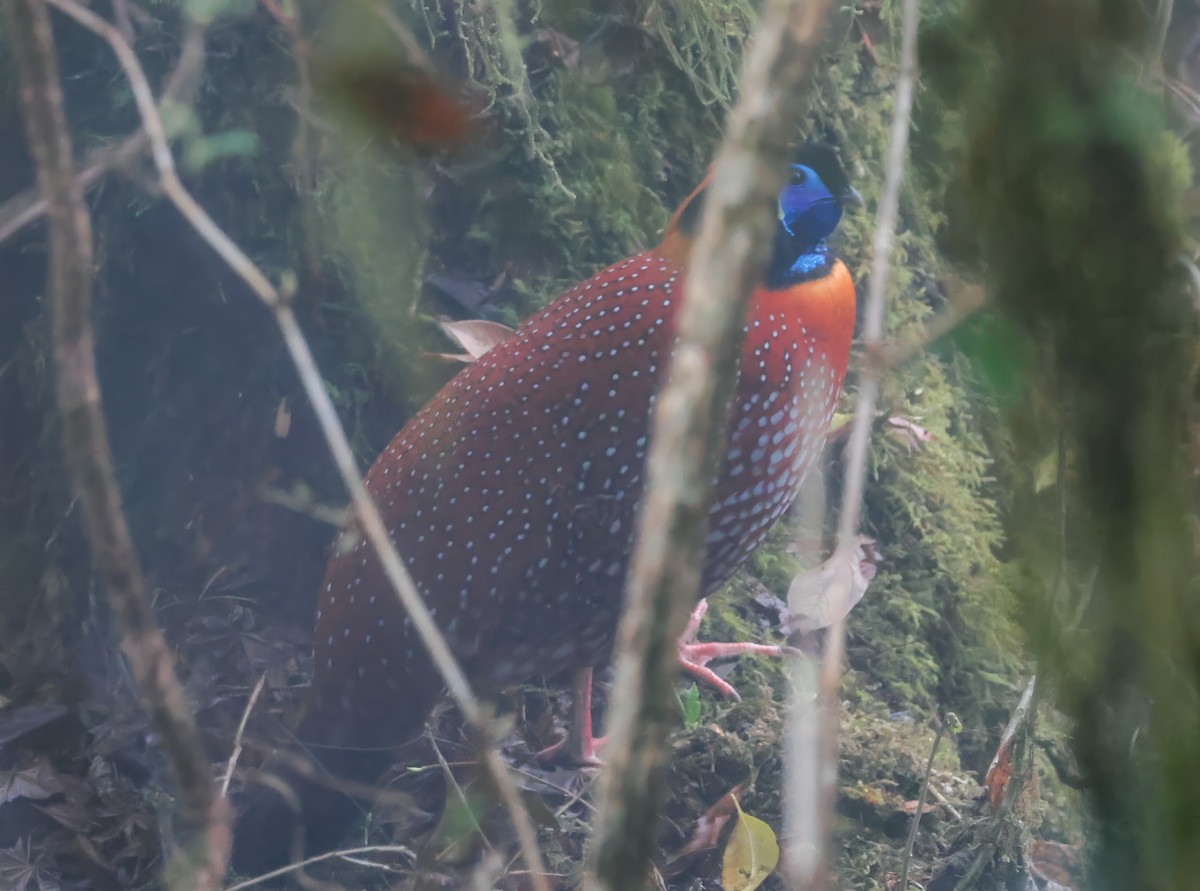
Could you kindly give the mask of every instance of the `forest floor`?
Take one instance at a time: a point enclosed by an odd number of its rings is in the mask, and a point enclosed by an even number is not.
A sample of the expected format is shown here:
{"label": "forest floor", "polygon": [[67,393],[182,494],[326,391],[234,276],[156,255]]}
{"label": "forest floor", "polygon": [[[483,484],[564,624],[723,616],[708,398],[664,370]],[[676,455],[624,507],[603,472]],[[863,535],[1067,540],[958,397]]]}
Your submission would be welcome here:
{"label": "forest floor", "polygon": [[[43,704],[14,710],[0,728],[0,744],[19,755],[0,788],[0,838],[19,839],[0,853],[0,888],[152,889],[160,885],[162,831],[171,805],[152,734],[118,670],[110,664],[107,703],[75,709]],[[331,860],[313,867],[312,874],[349,888],[528,888],[511,829],[478,780],[474,749],[453,707],[437,710],[425,735],[397,754],[397,766],[383,780],[384,795],[346,839],[346,847],[401,845],[408,853],[378,852]],[[657,840],[656,868],[661,887],[681,891],[720,887],[723,851],[735,824],[732,792],[744,811],[780,831],[785,678],[778,659],[744,658],[716,666],[738,687],[743,700],[735,702],[680,678],[681,726],[673,736],[668,799]],[[256,678],[264,677],[238,770],[257,762],[273,724],[298,706],[312,662],[306,630],[261,613],[231,593],[200,598],[191,614],[168,628],[190,673],[189,691],[214,761],[214,776],[223,775]],[[936,732],[870,694],[870,680],[851,673],[843,710],[837,830],[843,888],[897,888],[908,830]],[[586,852],[597,769],[541,768],[530,756],[560,736],[570,701],[565,678],[546,685],[513,690],[500,705],[513,722],[502,749],[516,771],[558,888],[575,887]],[[930,790],[909,873],[922,887],[950,889],[962,866],[945,871],[954,838],[985,818],[986,802],[978,777],[960,768],[953,739],[947,738],[934,761]],[[753,587],[755,597],[718,595],[700,637],[720,640],[750,630],[754,639],[779,643],[777,597],[747,575],[732,590]],[[5,650],[8,664],[34,669],[56,656],[37,649],[38,629],[32,628]],[[597,673],[597,715],[604,707],[611,673]],[[776,876],[761,887],[784,888]]]}

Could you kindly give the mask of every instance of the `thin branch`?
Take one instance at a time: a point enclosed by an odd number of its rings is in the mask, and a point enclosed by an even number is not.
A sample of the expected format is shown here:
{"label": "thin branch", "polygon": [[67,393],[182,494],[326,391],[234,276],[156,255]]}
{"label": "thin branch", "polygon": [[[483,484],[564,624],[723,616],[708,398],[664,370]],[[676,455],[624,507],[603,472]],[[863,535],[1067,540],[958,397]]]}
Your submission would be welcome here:
{"label": "thin branch", "polygon": [[225,773],[221,785],[221,797],[227,797],[231,780],[242,751],[244,735],[250,716],[265,685],[267,675],[265,671],[260,677],[249,698],[235,735],[232,752],[228,760]]}
{"label": "thin branch", "polygon": [[900,891],[907,891],[909,870],[913,851],[927,795],[930,789],[930,781],[938,749],[947,729],[956,726],[961,729],[961,723],[955,714],[951,713],[940,723],[931,749],[912,821],[906,843],[899,884]]}
{"label": "thin branch", "polygon": [[[150,144],[149,137],[143,129],[117,143],[97,148],[88,153],[83,167],[75,176],[84,192],[102,181],[104,177],[115,170],[129,167],[145,153]],[[183,43],[182,51],[174,69],[168,79],[159,103],[160,108],[170,103],[188,102],[197,85],[204,61],[204,26],[190,21]],[[0,244],[43,216],[47,209],[46,201],[35,188],[10,199],[0,206]]]}
{"label": "thin branch", "polygon": [[225,891],[241,891],[262,884],[303,869],[316,863],[334,859],[342,859],[364,854],[394,853],[415,859],[413,852],[406,847],[394,845],[377,845],[331,851],[321,854],[229,886]]}
{"label": "thin branch", "polygon": [[81,184],[76,180],[50,17],[43,0],[3,0],[11,48],[19,75],[25,125],[49,219],[49,281],[47,291],[53,337],[57,396],[66,464],[78,493],[88,537],[113,610],[123,631],[122,647],[141,698],[172,767],[178,787],[187,861],[176,882],[214,891],[222,886],[231,842],[229,805],[214,793],[210,768],[189,703],[175,673],[172,653],[157,625],[123,511],[101,401],[90,318],[93,267],[91,226]]}
{"label": "thin branch", "polygon": [[[1025,771],[1032,773],[1033,767],[1030,746],[1041,691],[1035,674],[1030,679],[1007,725],[989,771],[988,780],[1002,758],[1008,758],[1012,767],[1010,776],[1005,780],[1001,802],[983,829],[976,855],[968,869],[960,876],[953,891],[963,891],[975,887],[977,880],[1005,842],[1007,833],[1012,832],[1012,813],[1020,798],[1028,778]],[[1003,756],[1004,749],[1011,749],[1011,754]]]}
{"label": "thin branch", "polygon": [[[846,639],[845,610],[838,608],[829,631],[818,683],[816,717],[819,753],[803,762],[816,773],[798,778],[799,785],[817,797],[812,807],[798,811],[819,820],[819,826],[805,825],[794,827],[798,839],[789,864],[800,887],[819,889],[829,887],[829,856],[833,842],[833,819],[837,785],[839,709],[839,692]],[[884,341],[886,294],[889,282],[901,184],[903,179],[915,84],[919,0],[903,0],[900,65],[883,191],[875,220],[871,274],[864,316],[864,343],[868,356],[878,353]],[[840,548],[857,541],[872,425],[879,388],[881,369],[878,362],[868,361],[862,367],[852,431],[846,449],[843,496],[840,511],[838,537]],[[850,593],[837,587],[829,593],[834,597],[846,597]]]}
{"label": "thin branch", "polygon": [[479,834],[486,849],[492,850],[493,846],[476,817],[471,804],[439,747],[436,737],[432,732],[428,732],[427,736],[430,742],[437,761],[441,769],[445,781],[453,790],[455,795],[463,809],[463,813],[470,822],[472,829]]}
{"label": "thin branch", "polygon": [[1173,15],[1173,0],[1158,0],[1154,24],[1154,34],[1147,66],[1153,70],[1161,70],[1163,53],[1165,48]]}
{"label": "thin branch", "polygon": [[642,886],[648,874],[656,821],[665,793],[666,739],[679,717],[673,694],[677,641],[697,600],[712,481],[724,442],[725,410],[732,396],[746,307],[768,257],[774,220],[770,211],[782,186],[789,155],[788,142],[801,118],[802,98],[817,57],[829,3],[819,0],[770,0],[747,58],[740,99],[733,111],[705,205],[700,233],[691,255],[686,298],[679,319],[680,340],[656,407],[648,466],[648,484],[624,610],[618,632],[616,674],[608,724],[607,768],[602,776],[591,874],[584,884],[595,891],[621,891]]}
{"label": "thin branch", "polygon": [[505,762],[490,740],[488,715],[475,695],[392,544],[380,514],[357,469],[353,453],[309,347],[291,307],[290,294],[281,293],[192,197],[178,177],[164,129],[141,64],[118,30],[74,0],[44,0],[108,42],[125,71],[145,129],[162,190],[188,222],[272,312],[350,497],[353,508],[364,535],[376,552],[386,576],[467,721],[482,732],[485,742],[484,759],[495,780],[502,802],[511,814],[536,891],[549,891],[533,824],[522,804]]}
{"label": "thin branch", "polygon": [[864,355],[865,363],[873,363],[879,375],[895,369],[921,354],[931,345],[954,330],[986,305],[987,299],[983,286],[950,276],[945,283],[949,294],[949,305],[932,317],[915,333],[905,338],[891,343],[879,344],[878,348]]}

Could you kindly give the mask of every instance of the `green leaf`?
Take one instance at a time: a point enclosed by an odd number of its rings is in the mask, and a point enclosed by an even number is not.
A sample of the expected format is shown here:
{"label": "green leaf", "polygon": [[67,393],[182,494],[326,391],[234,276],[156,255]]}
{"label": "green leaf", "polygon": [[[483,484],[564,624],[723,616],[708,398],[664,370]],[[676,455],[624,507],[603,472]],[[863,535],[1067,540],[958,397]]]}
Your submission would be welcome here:
{"label": "green leaf", "polygon": [[737,822],[724,852],[722,875],[722,883],[725,891],[755,891],[775,869],[779,860],[779,848],[775,834],[767,823],[743,812],[735,795],[733,800],[737,811]]}
{"label": "green leaf", "polygon": [[701,713],[701,704],[698,686],[693,684],[682,698],[678,696],[685,728],[691,729],[699,724]]}
{"label": "green leaf", "polygon": [[1052,449],[1037,462],[1034,471],[1034,493],[1039,493],[1055,485],[1058,481],[1058,449]]}
{"label": "green leaf", "polygon": [[256,134],[243,130],[232,130],[226,132],[195,138],[186,143],[184,153],[184,162],[189,171],[196,172],[216,161],[230,157],[238,157],[252,154],[258,149],[258,140]]}

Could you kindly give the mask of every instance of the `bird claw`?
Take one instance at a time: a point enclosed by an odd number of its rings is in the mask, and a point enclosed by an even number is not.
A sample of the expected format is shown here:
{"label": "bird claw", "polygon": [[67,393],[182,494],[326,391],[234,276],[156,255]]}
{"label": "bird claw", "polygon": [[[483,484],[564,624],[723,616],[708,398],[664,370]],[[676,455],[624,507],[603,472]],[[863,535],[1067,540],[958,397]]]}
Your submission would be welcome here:
{"label": "bird claw", "polygon": [[593,669],[589,667],[578,671],[573,682],[572,711],[568,732],[562,740],[536,753],[533,759],[546,766],[592,767],[601,766],[605,763],[598,753],[606,737],[595,737],[592,732],[591,702]]}
{"label": "bird claw", "polygon": [[605,763],[598,753],[600,748],[607,738],[590,736],[585,739],[576,739],[574,733],[568,733],[564,738],[534,754],[535,761],[544,766],[585,767],[601,767]]}
{"label": "bird claw", "polygon": [[688,625],[678,644],[680,667],[699,681],[716,689],[721,695],[739,702],[741,698],[736,689],[706,665],[714,659],[748,655],[779,657],[791,652],[789,647],[752,643],[696,642],[700,624],[707,612],[708,605],[706,600],[701,600],[691,615]]}

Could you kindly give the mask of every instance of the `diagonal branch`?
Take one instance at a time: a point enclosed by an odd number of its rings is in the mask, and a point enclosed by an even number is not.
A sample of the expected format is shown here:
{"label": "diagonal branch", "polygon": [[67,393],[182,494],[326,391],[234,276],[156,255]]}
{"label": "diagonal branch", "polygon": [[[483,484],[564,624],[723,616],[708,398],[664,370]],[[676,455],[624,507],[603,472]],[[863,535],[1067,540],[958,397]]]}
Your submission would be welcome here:
{"label": "diagonal branch", "polygon": [[642,886],[647,873],[657,815],[665,795],[666,738],[679,717],[673,696],[676,644],[698,595],[711,488],[724,439],[726,408],[732,396],[747,304],[768,257],[774,220],[771,213],[787,169],[788,144],[801,118],[803,91],[815,63],[829,3],[818,0],[770,0],[747,58],[741,93],[719,156],[687,277],[687,296],[680,315],[680,337],[667,382],[657,403],[639,535],[618,635],[616,675],[606,754],[610,764],[603,777],[594,851],[594,873],[586,885],[595,891],[621,891]]}
{"label": "diagonal branch", "polygon": [[195,200],[179,179],[164,129],[140,61],[117,29],[74,0],[45,0],[50,4],[109,42],[129,81],[142,121],[163,192],[198,233],[272,312],[346,487],[363,534],[375,550],[385,574],[466,719],[482,732],[486,742],[484,758],[497,784],[498,791],[514,823],[536,891],[549,891],[534,828],[502,756],[490,742],[487,713],[479,702],[394,547],[379,512],[361,478],[347,438],[325,387],[313,356],[290,304],[290,294],[280,291]]}
{"label": "diagonal branch", "polygon": [[123,510],[101,403],[91,323],[92,277],[91,226],[81,183],[76,179],[49,14],[43,0],[5,0],[3,8],[20,83],[25,124],[49,221],[49,282],[47,291],[53,334],[57,397],[66,463],[80,498],[86,530],[111,604],[123,631],[122,647],[141,697],[172,766],[179,789],[181,818],[187,843],[188,874],[176,878],[189,887],[217,890],[222,886],[230,844],[228,805],[214,794],[210,766],[189,705],[174,670],[172,653],[157,626]]}

